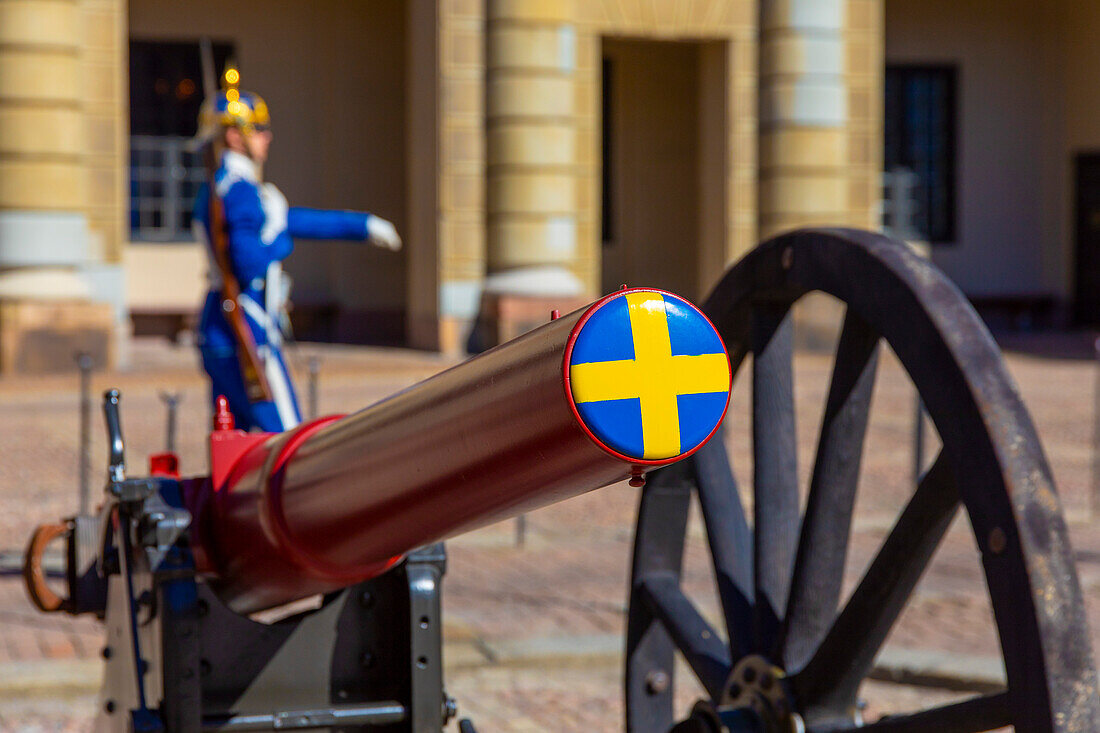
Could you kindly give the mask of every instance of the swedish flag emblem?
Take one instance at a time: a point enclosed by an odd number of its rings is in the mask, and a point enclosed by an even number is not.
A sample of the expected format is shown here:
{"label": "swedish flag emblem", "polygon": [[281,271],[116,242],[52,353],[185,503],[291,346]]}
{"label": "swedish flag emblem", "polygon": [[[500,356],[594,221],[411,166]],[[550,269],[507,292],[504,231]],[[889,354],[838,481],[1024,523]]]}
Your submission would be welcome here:
{"label": "swedish flag emblem", "polygon": [[671,294],[646,290],[624,291],[596,306],[577,332],[568,365],[571,396],[580,416],[592,434],[610,448],[626,457],[646,461],[666,461],[692,451],[710,436],[723,417],[728,403],[731,377],[729,362],[722,340],[708,320],[691,304]]}

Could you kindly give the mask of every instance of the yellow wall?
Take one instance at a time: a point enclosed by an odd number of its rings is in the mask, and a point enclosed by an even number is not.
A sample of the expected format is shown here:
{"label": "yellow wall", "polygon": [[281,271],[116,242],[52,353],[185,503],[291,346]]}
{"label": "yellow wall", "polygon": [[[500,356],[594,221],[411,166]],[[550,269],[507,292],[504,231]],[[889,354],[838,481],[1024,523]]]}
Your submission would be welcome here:
{"label": "yellow wall", "polygon": [[850,226],[877,230],[881,224],[881,178],[883,151],[882,132],[883,99],[883,0],[847,0],[845,11],[846,22],[844,30],[845,64],[848,92],[847,152],[848,156]]}
{"label": "yellow wall", "polygon": [[[277,3],[249,0],[226,3],[219,0],[132,0],[130,7],[130,37],[140,39],[191,40],[207,34],[215,41],[233,41],[242,70],[243,87],[263,95],[272,110],[274,141],[265,176],[279,186],[292,205],[367,210],[392,220],[402,234],[409,229],[406,215],[405,54],[405,4],[399,0],[375,0],[352,3],[329,0]],[[300,302],[316,302],[333,298],[352,310],[403,311],[405,306],[405,254],[395,255],[366,244],[301,242],[286,264],[295,281],[295,298]]]}
{"label": "yellow wall", "polygon": [[[412,51],[421,58],[417,105],[417,140],[412,151],[412,165],[424,165],[423,174],[429,173],[424,156],[430,155],[434,163],[434,184],[426,184],[415,192],[425,216],[430,212],[435,221],[415,224],[438,232],[437,241],[429,246],[434,256],[434,273],[430,256],[413,255],[426,265],[413,272],[413,294],[430,290],[426,300],[416,300],[410,308],[425,315],[411,323],[412,345],[457,352],[465,343],[469,323],[476,314],[480,290],[486,271],[486,189],[485,92],[486,0],[415,0],[412,5],[421,21],[433,22],[433,27],[415,29],[419,46]],[[436,60],[435,75],[429,75],[429,61]],[[435,7],[434,20],[428,6]],[[433,301],[437,307],[427,311]]]}
{"label": "yellow wall", "polygon": [[81,0],[80,20],[83,42],[81,86],[87,145],[86,155],[89,227],[103,248],[100,257],[108,263],[119,263],[123,256],[123,244],[128,238],[127,226],[129,210],[127,179],[129,119],[126,20],[126,4],[124,0]]}
{"label": "yellow wall", "polygon": [[887,63],[955,64],[958,69],[958,103],[956,243],[934,247],[932,257],[970,296],[1015,295],[1045,292],[1066,293],[1065,236],[1066,213],[1061,203],[1067,194],[1065,159],[1068,155],[1058,111],[1063,103],[1062,87],[1070,77],[1062,78],[1058,63],[1083,64],[1076,87],[1080,96],[1091,98],[1078,117],[1100,119],[1095,93],[1096,59],[1086,66],[1086,55],[1100,55],[1093,36],[1100,10],[1093,7],[1093,26],[1078,26],[1076,56],[1072,62],[1056,58],[1064,39],[1054,23],[1059,11],[1034,0],[885,0],[885,51]]}

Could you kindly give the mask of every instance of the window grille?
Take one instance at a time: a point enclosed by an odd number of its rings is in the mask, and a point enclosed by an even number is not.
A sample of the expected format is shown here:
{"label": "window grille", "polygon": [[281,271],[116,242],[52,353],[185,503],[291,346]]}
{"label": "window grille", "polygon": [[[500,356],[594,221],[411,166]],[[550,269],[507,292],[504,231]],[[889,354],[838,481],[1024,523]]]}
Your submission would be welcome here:
{"label": "window grille", "polygon": [[888,172],[898,168],[906,168],[916,175],[914,195],[919,205],[913,223],[920,238],[933,243],[951,243],[956,238],[956,185],[957,71],[953,66],[887,65],[885,74],[884,149],[884,167]]}
{"label": "window grille", "polygon": [[192,211],[197,193],[206,176],[201,153],[193,149],[193,139],[184,137],[136,135],[130,138],[130,174],[131,200],[130,219],[131,237],[136,241],[158,242],[193,241],[191,227]]}

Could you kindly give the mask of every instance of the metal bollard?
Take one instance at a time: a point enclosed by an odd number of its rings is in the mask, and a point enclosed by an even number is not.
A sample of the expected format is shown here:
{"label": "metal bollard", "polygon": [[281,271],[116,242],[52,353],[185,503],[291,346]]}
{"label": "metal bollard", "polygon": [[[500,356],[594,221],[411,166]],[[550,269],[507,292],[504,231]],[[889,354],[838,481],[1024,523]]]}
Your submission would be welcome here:
{"label": "metal bollard", "polygon": [[166,451],[170,453],[176,453],[176,427],[178,406],[182,399],[182,394],[178,392],[172,393],[160,392],[159,397],[165,404],[167,408],[166,443]]}
{"label": "metal bollard", "polygon": [[1092,448],[1092,478],[1087,512],[1090,519],[1096,519],[1100,514],[1100,337],[1094,341],[1094,351],[1097,362],[1097,368],[1094,392],[1094,430]]}
{"label": "metal bollard", "polygon": [[515,546],[518,548],[525,546],[527,522],[525,514],[521,514],[515,518]]}
{"label": "metal bollard", "polygon": [[318,389],[320,365],[321,359],[316,356],[311,356],[308,361],[309,381],[309,387],[308,391],[309,401],[309,419],[315,419],[318,417],[319,405],[319,393]]}
{"label": "metal bollard", "polygon": [[94,366],[94,361],[88,352],[81,351],[74,354],[74,359],[80,372],[80,386],[79,485],[79,514],[84,517],[89,513],[91,501],[90,473],[91,467],[91,427],[92,415],[91,386],[91,376]]}

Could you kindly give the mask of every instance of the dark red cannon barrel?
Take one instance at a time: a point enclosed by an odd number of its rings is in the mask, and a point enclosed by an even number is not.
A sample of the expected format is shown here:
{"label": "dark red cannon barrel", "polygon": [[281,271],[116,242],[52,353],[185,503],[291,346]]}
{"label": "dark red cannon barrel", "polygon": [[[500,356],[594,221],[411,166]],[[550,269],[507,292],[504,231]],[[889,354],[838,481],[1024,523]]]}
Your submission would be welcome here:
{"label": "dark red cannon barrel", "polygon": [[256,611],[315,593],[334,590],[379,574],[411,549],[544,506],[686,457],[709,439],[725,414],[730,384],[729,360],[716,330],[695,307],[674,295],[654,290],[622,290],[351,415],[315,421],[283,434],[264,436],[223,429],[212,434],[213,487],[199,518],[196,539],[220,596],[239,612]]}

